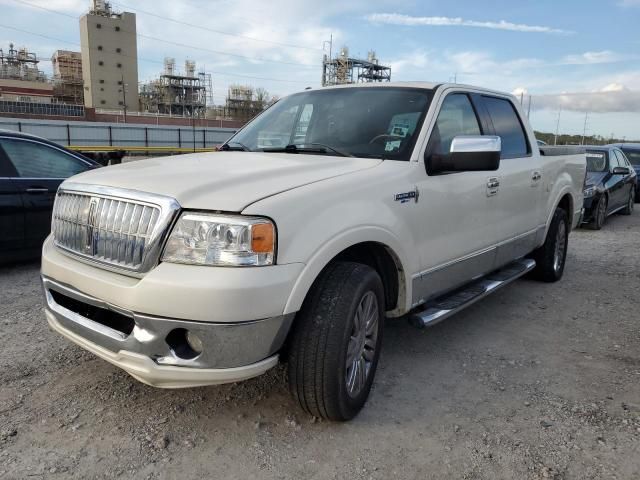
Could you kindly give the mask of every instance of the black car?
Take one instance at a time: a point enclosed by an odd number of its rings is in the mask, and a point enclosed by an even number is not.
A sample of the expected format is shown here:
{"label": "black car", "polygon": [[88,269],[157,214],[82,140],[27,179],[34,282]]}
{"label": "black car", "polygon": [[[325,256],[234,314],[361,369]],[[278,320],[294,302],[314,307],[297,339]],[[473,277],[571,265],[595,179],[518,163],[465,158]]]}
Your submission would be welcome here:
{"label": "black car", "polygon": [[623,151],[636,173],[638,180],[636,184],[636,203],[640,202],[640,143],[626,143],[622,144],[618,144],[612,145]]}
{"label": "black car", "polygon": [[592,228],[597,230],[601,229],[608,216],[620,211],[624,214],[630,215],[634,209],[637,175],[625,155],[618,147],[612,146],[586,147],[587,165],[587,175],[584,193],[584,207],[585,211],[583,221]]}
{"label": "black car", "polygon": [[87,170],[99,167],[97,163],[47,140],[34,136],[15,132],[0,130],[0,262],[11,261],[38,256],[43,242],[50,232],[52,208],[58,186],[68,177]]}

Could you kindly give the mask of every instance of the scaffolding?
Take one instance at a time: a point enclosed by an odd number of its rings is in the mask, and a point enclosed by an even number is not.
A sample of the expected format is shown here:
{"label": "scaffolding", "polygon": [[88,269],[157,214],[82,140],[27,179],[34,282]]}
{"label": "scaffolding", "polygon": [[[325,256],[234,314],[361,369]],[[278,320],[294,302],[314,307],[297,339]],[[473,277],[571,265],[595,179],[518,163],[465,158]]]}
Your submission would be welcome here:
{"label": "scaffolding", "polygon": [[39,61],[35,53],[31,53],[25,48],[15,49],[14,44],[10,43],[8,53],[6,53],[0,48],[0,79],[13,80],[28,81],[46,83],[47,79],[46,75],[38,69],[38,65]]}
{"label": "scaffolding", "polygon": [[196,74],[196,63],[187,59],[185,63],[185,74],[181,75],[177,72],[174,58],[166,57],[164,63],[164,73],[157,79],[141,86],[140,99],[142,111],[152,113],[175,116],[199,118],[204,118],[208,107],[212,102],[213,92],[211,75],[203,71]]}
{"label": "scaffolding", "polygon": [[224,114],[228,118],[244,121],[248,120],[262,111],[270,104],[271,100],[268,93],[264,89],[260,88],[255,89],[250,86],[236,85],[229,86],[225,104]]}
{"label": "scaffolding", "polygon": [[380,64],[375,51],[368,51],[367,60],[359,59],[350,57],[348,47],[344,46],[340,51],[339,55],[334,58],[331,58],[325,54],[323,60],[323,67],[322,86],[336,85],[369,82],[391,82],[391,68]]}
{"label": "scaffolding", "polygon": [[57,50],[51,58],[53,71],[54,101],[57,103],[80,105],[84,104],[84,96],[82,66],[82,58],[80,52],[69,51],[65,50]]}

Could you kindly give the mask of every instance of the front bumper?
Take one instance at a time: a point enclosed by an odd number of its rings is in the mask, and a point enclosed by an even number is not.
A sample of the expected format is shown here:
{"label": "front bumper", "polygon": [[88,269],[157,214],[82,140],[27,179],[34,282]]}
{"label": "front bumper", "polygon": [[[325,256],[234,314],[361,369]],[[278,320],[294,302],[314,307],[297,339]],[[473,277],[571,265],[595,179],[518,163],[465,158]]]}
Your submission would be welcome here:
{"label": "front bumper", "polygon": [[[46,300],[46,315],[49,325],[56,331],[75,343],[128,372],[135,378],[149,385],[166,388],[182,388],[239,381],[262,374],[277,363],[277,353],[285,339],[294,315],[280,316],[255,321],[228,323],[207,323],[157,317],[130,312],[114,306],[43,276],[43,284]],[[186,331],[196,334],[204,347],[201,352],[194,352],[183,339]]]}

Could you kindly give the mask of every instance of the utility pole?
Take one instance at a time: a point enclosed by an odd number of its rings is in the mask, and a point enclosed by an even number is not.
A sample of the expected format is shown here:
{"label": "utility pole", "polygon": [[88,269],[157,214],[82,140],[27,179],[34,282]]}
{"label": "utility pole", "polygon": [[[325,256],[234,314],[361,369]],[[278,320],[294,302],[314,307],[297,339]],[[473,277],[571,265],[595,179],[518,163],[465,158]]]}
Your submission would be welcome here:
{"label": "utility pole", "polygon": [[530,119],[531,106],[532,102],[532,95],[529,95],[529,99],[527,113],[527,118]]}
{"label": "utility pole", "polygon": [[581,143],[581,145],[584,145],[586,135],[588,118],[589,112],[587,112],[589,111],[585,112],[585,117],[584,122],[583,133]]}
{"label": "utility pole", "polygon": [[561,106],[558,112],[557,124],[556,129],[554,141],[554,145],[557,145],[557,142],[559,131],[560,120],[561,116],[562,108]]}

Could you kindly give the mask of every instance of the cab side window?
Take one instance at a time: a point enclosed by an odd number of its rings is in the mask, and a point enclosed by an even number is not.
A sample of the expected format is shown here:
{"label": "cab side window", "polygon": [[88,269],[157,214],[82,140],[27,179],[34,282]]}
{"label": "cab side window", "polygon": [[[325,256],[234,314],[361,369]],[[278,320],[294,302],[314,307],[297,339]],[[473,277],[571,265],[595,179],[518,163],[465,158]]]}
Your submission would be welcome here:
{"label": "cab side window", "polygon": [[483,99],[494,127],[495,134],[501,138],[502,150],[501,159],[524,157],[532,153],[522,123],[511,101],[501,98],[484,96]]}
{"label": "cab side window", "polygon": [[16,139],[5,139],[0,140],[0,145],[14,167],[19,177],[24,178],[47,178],[58,179],[67,178],[81,172],[88,170],[89,166],[80,160],[64,152],[49,146],[34,142]]}
{"label": "cab side window", "polygon": [[456,136],[467,135],[480,135],[482,134],[476,114],[469,98],[466,94],[458,93],[447,95],[444,101],[430,137],[428,148],[429,155],[439,155],[441,156],[449,154],[452,141]]}

